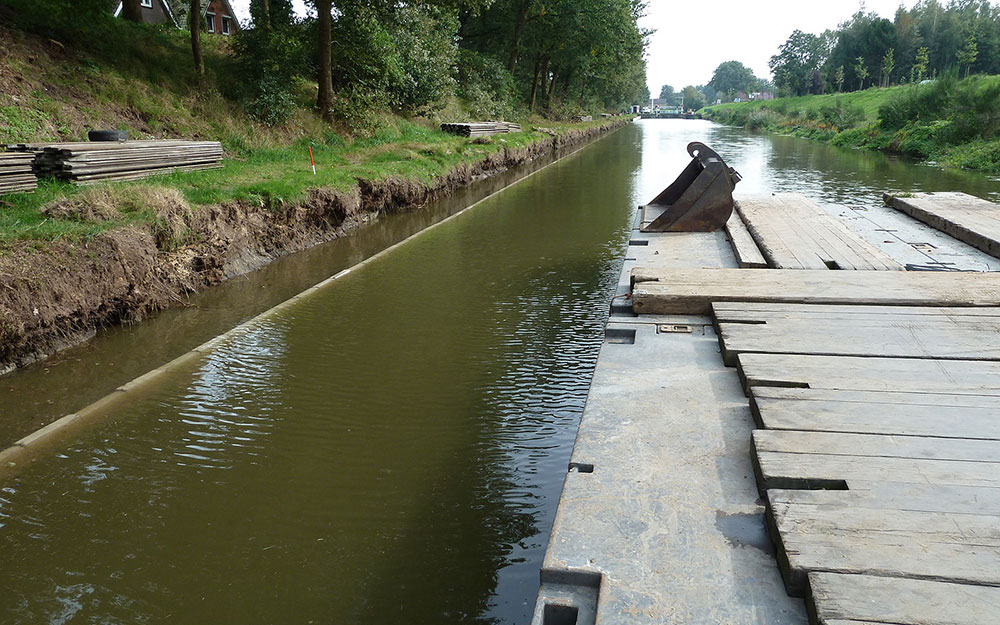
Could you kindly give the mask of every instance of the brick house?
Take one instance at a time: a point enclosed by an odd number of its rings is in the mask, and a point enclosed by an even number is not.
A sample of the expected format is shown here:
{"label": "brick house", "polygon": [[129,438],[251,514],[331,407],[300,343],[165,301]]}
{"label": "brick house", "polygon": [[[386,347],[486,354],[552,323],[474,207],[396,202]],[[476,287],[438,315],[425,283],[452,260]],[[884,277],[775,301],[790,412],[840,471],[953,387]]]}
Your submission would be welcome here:
{"label": "brick house", "polygon": [[[166,0],[139,0],[144,23],[157,24],[169,23],[179,28],[179,22],[175,17],[170,5]],[[120,17],[123,9],[122,2],[118,0],[114,13],[115,17]]]}
{"label": "brick house", "polygon": [[[156,24],[163,23],[172,23],[179,28],[188,29],[188,21],[189,3],[184,0],[140,0],[144,22]],[[203,20],[205,32],[212,34],[230,35],[240,30],[240,25],[228,0],[203,0]],[[120,16],[122,9],[122,1],[116,3],[115,16]]]}

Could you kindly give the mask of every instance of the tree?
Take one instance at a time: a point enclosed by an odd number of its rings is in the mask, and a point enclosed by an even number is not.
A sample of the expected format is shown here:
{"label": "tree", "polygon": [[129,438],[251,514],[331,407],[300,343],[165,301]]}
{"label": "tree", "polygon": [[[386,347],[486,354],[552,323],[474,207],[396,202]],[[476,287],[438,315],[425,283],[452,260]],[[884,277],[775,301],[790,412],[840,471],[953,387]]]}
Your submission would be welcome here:
{"label": "tree", "polygon": [[[888,49],[899,47],[898,36],[893,22],[880,17],[875,13],[866,13],[861,9],[851,19],[839,26],[835,43],[829,57],[829,67],[844,65],[848,75],[846,81],[850,84],[864,84],[864,80],[856,72],[858,57],[862,57],[866,69],[880,68]],[[866,79],[871,73],[866,73]]]}
{"label": "tree", "polygon": [[675,92],[673,87],[669,85],[662,85],[660,93],[658,98],[668,100],[673,100],[675,96]]}
{"label": "tree", "polygon": [[730,99],[737,93],[742,92],[747,93],[753,91],[759,81],[751,70],[737,60],[722,62],[714,71],[712,79],[708,84],[718,93],[726,94]]}
{"label": "tree", "polygon": [[122,5],[122,17],[127,20],[138,23],[143,22],[140,0],[123,0]]}
{"label": "tree", "polygon": [[689,85],[683,89],[683,108],[686,110],[697,110],[705,106],[706,103],[704,97],[697,91],[696,87]]}
{"label": "tree", "polygon": [[929,51],[927,47],[921,47],[917,50],[914,63],[911,69],[911,82],[917,82],[922,80],[926,77],[929,61]]}
{"label": "tree", "polygon": [[294,13],[291,0],[251,0],[249,7],[253,28],[275,28],[293,25],[294,19]]}
{"label": "tree", "polygon": [[837,92],[842,92],[844,82],[845,78],[844,66],[840,64],[834,72],[833,81],[836,86]]}
{"label": "tree", "polygon": [[780,47],[778,53],[770,58],[769,65],[775,78],[775,85],[783,92],[792,95],[804,95],[811,90],[813,72],[821,67],[825,59],[824,54],[824,39],[815,35],[796,30],[789,37]]}
{"label": "tree", "polygon": [[855,74],[859,81],[859,90],[864,90],[864,83],[869,74],[864,57],[860,56],[856,58],[856,63],[853,67]]}
{"label": "tree", "polygon": [[205,74],[204,60],[201,45],[202,12],[200,0],[191,0],[189,22],[192,52],[195,71],[200,80]]}
{"label": "tree", "polygon": [[881,86],[885,88],[889,86],[892,73],[895,67],[894,49],[890,48],[885,54],[882,60],[881,67]]}
{"label": "tree", "polygon": [[963,65],[967,68],[965,74],[968,78],[972,64],[976,62],[978,55],[978,48],[975,34],[971,33],[967,39],[964,47],[959,52],[957,56],[959,65]]}
{"label": "tree", "polygon": [[331,57],[332,35],[332,0],[314,0],[317,11],[318,41],[318,84],[317,107],[324,120],[331,120],[331,110],[333,103],[332,63]]}

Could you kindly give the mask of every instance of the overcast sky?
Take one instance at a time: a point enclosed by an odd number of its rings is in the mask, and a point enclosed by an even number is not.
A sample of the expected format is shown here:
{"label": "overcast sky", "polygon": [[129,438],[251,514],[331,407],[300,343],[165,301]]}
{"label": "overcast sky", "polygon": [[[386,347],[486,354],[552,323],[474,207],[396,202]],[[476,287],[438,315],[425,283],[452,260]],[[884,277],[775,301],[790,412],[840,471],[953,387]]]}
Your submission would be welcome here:
{"label": "overcast sky", "polygon": [[[835,28],[857,11],[861,3],[856,0],[651,0],[641,26],[656,31],[650,40],[647,77],[650,92],[657,97],[663,84],[671,84],[677,91],[688,85],[701,85],[709,81],[715,68],[724,61],[737,60],[751,68],[758,77],[770,78],[769,59],[794,30],[816,33]],[[866,0],[865,8],[891,20],[900,4],[911,8],[917,0]],[[249,0],[230,0],[241,21],[249,19]],[[293,0],[297,12],[303,15],[305,8],[303,0]]]}
{"label": "overcast sky", "polygon": [[[827,29],[833,29],[856,13],[861,4],[856,0],[706,0],[695,1],[649,0],[647,14],[641,23],[645,28],[656,30],[651,39],[648,51],[647,81],[653,97],[658,96],[662,84],[668,84],[679,90],[688,85],[701,85],[709,81],[715,68],[722,62],[736,60],[751,68],[758,77],[770,78],[769,59],[795,29],[817,34]],[[916,0],[867,0],[864,4],[867,11],[873,11],[891,20],[900,4],[912,7]]]}

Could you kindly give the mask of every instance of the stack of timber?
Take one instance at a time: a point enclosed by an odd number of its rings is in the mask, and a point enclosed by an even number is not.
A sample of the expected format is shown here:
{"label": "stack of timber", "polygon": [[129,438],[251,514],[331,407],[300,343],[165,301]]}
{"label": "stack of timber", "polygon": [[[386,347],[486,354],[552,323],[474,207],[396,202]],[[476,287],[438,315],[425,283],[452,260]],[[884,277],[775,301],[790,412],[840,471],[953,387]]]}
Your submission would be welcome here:
{"label": "stack of timber", "polygon": [[903,270],[903,266],[888,255],[867,242],[834,217],[800,194],[786,193],[767,196],[739,198],[734,207],[771,268],[782,269]]}
{"label": "stack of timber", "polygon": [[752,436],[752,456],[758,487],[767,500],[766,518],[788,594],[806,597],[813,624],[890,623],[901,625],[935,625],[995,622],[1000,598],[1000,401],[1000,308],[947,308],[929,292],[923,306],[817,305],[736,302],[713,304],[713,313],[726,361],[736,365],[757,427]]}
{"label": "stack of timber", "polygon": [[34,159],[34,155],[30,153],[6,152],[0,152],[0,194],[18,192],[30,192],[37,188],[37,179],[32,169],[32,163]]}
{"label": "stack of timber", "polygon": [[995,257],[1000,257],[1000,205],[960,192],[938,192],[901,195],[884,194],[883,199],[887,205],[925,223],[934,228]]}
{"label": "stack of timber", "polygon": [[35,157],[35,173],[40,177],[51,176],[83,184],[105,181],[119,181],[136,180],[159,174],[220,168],[223,155],[221,143],[212,141],[152,140],[121,142],[82,142],[39,144],[19,144],[8,149],[33,153]]}
{"label": "stack of timber", "polygon": [[469,122],[467,123],[445,123],[441,124],[442,130],[449,133],[467,137],[476,137],[517,132],[521,132],[521,125],[507,122]]}

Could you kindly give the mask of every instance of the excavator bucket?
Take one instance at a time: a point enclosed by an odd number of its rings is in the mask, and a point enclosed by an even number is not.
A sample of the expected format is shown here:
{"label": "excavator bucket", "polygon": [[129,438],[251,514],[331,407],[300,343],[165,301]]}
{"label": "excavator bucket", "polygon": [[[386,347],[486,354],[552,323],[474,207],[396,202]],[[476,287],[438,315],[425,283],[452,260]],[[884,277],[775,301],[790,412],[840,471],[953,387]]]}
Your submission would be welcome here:
{"label": "excavator bucket", "polygon": [[734,204],[732,193],[741,176],[714,151],[701,142],[691,142],[686,149],[693,159],[675,181],[648,204],[642,207],[642,232],[709,232],[722,228],[731,216]]}

